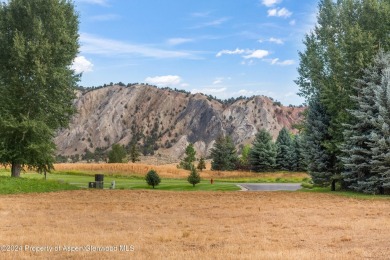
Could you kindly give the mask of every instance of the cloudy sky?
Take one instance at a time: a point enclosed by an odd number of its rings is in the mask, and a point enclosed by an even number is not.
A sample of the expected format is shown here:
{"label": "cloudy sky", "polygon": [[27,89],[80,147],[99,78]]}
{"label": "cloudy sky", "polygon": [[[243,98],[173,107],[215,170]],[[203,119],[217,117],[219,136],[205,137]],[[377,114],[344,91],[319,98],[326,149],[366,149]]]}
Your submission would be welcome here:
{"label": "cloudy sky", "polygon": [[101,85],[112,82],[135,83],[147,83],[163,87],[177,88],[193,92],[201,92],[225,99],[230,97],[260,95],[270,96],[286,105],[291,104],[298,105],[305,101],[296,95],[298,88],[293,81],[297,78],[297,67],[299,63],[298,51],[305,50],[302,42],[304,35],[312,29],[315,24],[318,0],[197,0],[75,0],[77,10],[80,16],[80,52],[74,63],[74,70],[84,73],[80,85],[87,87]]}

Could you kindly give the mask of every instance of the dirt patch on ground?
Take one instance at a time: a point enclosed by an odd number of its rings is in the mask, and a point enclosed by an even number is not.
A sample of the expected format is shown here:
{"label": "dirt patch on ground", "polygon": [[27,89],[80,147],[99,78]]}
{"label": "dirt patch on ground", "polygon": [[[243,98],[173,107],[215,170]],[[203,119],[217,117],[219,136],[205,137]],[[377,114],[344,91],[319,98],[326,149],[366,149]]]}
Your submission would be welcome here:
{"label": "dirt patch on ground", "polygon": [[[321,194],[282,192],[176,192],[154,191],[79,191],[38,194],[0,196],[0,245],[24,246],[21,252],[0,252],[1,259],[36,258],[64,259],[75,258],[98,259],[163,259],[295,259],[389,259],[390,251],[390,200],[361,200]],[[52,246],[52,252],[34,252],[31,246]],[[68,252],[64,246],[79,248],[82,252]],[[101,247],[114,252],[96,252]],[[53,253],[57,245],[59,250]]]}

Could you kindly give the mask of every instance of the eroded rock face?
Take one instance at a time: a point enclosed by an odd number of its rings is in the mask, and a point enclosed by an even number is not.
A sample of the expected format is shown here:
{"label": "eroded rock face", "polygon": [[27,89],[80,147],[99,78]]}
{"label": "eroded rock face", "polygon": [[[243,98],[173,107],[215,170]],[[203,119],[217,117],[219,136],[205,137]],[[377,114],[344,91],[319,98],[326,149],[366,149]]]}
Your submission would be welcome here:
{"label": "eroded rock face", "polygon": [[[241,99],[229,105],[224,105],[215,100],[209,100],[204,94],[187,94],[167,89],[161,89],[146,85],[134,85],[129,87],[113,86],[91,91],[84,93],[78,92],[75,102],[78,111],[68,129],[64,129],[59,132],[55,140],[59,154],[65,155],[82,154],[87,149],[93,152],[97,147],[107,148],[116,143],[126,145],[138,135],[150,136],[154,133],[157,137],[158,153],[178,158],[184,153],[185,148],[189,142],[193,143],[198,155],[205,156],[212,147],[215,139],[221,134],[229,134],[238,148],[241,145],[251,143],[259,129],[267,129],[275,139],[282,127],[290,128],[302,119],[302,113],[305,108],[287,107],[275,105],[271,99],[260,95],[250,99]],[[143,142],[142,138],[139,143]]]}

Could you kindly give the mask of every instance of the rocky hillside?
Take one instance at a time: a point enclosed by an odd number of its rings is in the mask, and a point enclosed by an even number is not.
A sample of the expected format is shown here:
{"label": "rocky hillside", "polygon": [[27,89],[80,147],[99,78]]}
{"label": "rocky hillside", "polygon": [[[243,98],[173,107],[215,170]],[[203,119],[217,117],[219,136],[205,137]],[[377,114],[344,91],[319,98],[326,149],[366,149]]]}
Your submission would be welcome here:
{"label": "rocky hillside", "polygon": [[75,104],[79,113],[73,118],[70,127],[59,132],[55,140],[59,154],[68,156],[76,154],[83,154],[87,149],[93,152],[98,148],[108,149],[114,142],[126,145],[133,141],[137,141],[145,151],[156,151],[163,155],[178,158],[184,153],[185,148],[189,142],[193,143],[199,155],[206,155],[219,134],[231,135],[238,148],[243,144],[251,143],[259,128],[266,128],[275,138],[282,127],[290,128],[301,120],[304,108],[281,106],[267,97],[259,96],[248,99],[240,99],[230,104],[223,104],[202,94],[194,94],[184,93],[168,89],[161,89],[147,85],[133,85],[128,87],[120,86],[112,86],[87,92],[78,92]]}

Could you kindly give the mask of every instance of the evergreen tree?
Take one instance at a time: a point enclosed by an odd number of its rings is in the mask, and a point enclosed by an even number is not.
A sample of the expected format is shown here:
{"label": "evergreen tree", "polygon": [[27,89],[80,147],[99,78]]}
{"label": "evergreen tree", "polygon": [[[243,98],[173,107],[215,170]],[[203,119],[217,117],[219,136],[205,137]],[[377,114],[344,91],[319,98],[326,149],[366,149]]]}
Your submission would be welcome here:
{"label": "evergreen tree", "polygon": [[383,189],[390,189],[390,53],[385,57],[385,62],[387,63],[387,67],[383,70],[383,74],[381,82],[375,89],[375,102],[378,109],[378,116],[373,121],[375,132],[371,134],[372,162],[371,160],[372,170],[372,174],[365,179],[358,182],[360,188],[363,192],[376,194],[377,193],[383,193]]}
{"label": "evergreen tree", "polygon": [[306,171],[306,167],[307,167],[305,158],[304,153],[304,148],[303,139],[301,135],[295,135],[293,139],[293,143],[292,145],[293,149],[292,156],[293,159],[292,168],[293,171]]}
{"label": "evergreen tree", "polygon": [[197,184],[199,183],[201,179],[199,174],[198,173],[196,169],[192,164],[191,167],[190,174],[187,179],[189,183],[193,185],[194,188],[196,183]]}
{"label": "evergreen tree", "polygon": [[136,144],[137,143],[133,143],[130,147],[129,153],[130,161],[131,159],[132,163],[134,163],[141,160],[138,158],[140,157],[140,153],[138,148]]}
{"label": "evergreen tree", "polygon": [[328,132],[329,118],[324,107],[319,101],[318,99],[313,99],[309,104],[308,112],[306,120],[306,125],[304,135],[306,145],[305,146],[305,155],[308,171],[312,178],[313,183],[317,185],[325,186],[329,185],[334,174],[331,170],[332,161],[335,160],[326,148],[325,144],[330,137]]}
{"label": "evergreen tree", "polygon": [[126,152],[125,148],[121,145],[117,144],[113,144],[112,147],[111,151],[108,154],[108,159],[109,159],[108,163],[123,163],[123,162],[126,157]]}
{"label": "evergreen tree", "polygon": [[378,134],[383,125],[383,116],[378,114],[385,101],[381,97],[385,99],[386,94],[380,86],[384,70],[390,67],[390,57],[381,51],[375,59],[373,64],[370,68],[366,69],[363,78],[357,81],[355,88],[360,90],[359,95],[351,97],[357,102],[356,108],[349,111],[353,118],[352,124],[345,124],[344,137],[345,141],[343,147],[344,154],[341,158],[344,163],[345,170],[342,174],[343,180],[347,188],[357,191],[362,191],[366,193],[378,193],[378,176],[374,173],[374,169],[372,164],[373,156],[373,151],[380,156],[380,140],[385,133]]}
{"label": "evergreen tree", "polygon": [[50,171],[53,167],[55,146],[53,140],[55,131],[68,125],[70,119],[75,111],[73,104],[75,96],[75,89],[80,77],[70,68],[78,52],[78,17],[71,1],[47,0],[34,1],[28,0],[10,0],[0,4],[0,96],[2,100],[0,104],[0,163],[11,165],[11,176],[19,178],[21,169],[25,166],[44,172]]}
{"label": "evergreen tree", "polygon": [[231,171],[236,169],[236,165],[238,160],[237,152],[232,140],[229,136],[223,137],[225,136],[219,136],[216,140],[214,146],[211,150],[211,156],[212,160],[211,165],[211,170]]}
{"label": "evergreen tree", "polygon": [[202,170],[207,168],[206,167],[205,161],[203,157],[201,157],[197,166],[197,169],[201,171],[204,171]]}
{"label": "evergreen tree", "polygon": [[148,185],[152,186],[153,189],[158,185],[160,184],[161,180],[158,174],[155,170],[151,170],[146,174],[145,179]]}
{"label": "evergreen tree", "polygon": [[319,11],[315,28],[304,38],[305,51],[299,53],[300,57],[299,76],[296,82],[300,89],[300,93],[309,102],[313,99],[318,99],[326,111],[328,119],[327,125],[329,137],[322,145],[326,148],[330,161],[326,162],[327,171],[340,173],[343,165],[336,159],[341,153],[341,148],[344,141],[344,124],[353,124],[353,119],[348,111],[357,105],[351,96],[357,96],[361,91],[353,87],[356,79],[362,78],[364,68],[371,64],[380,46],[386,50],[390,50],[390,2],[386,0],[342,0],[338,1],[326,0],[321,0],[319,4]]}
{"label": "evergreen tree", "polygon": [[249,159],[252,169],[257,172],[263,172],[273,170],[275,166],[276,162],[276,147],[269,132],[262,128],[257,134],[250,152]]}
{"label": "evergreen tree", "polygon": [[184,169],[187,170],[191,170],[193,163],[196,159],[196,152],[194,148],[192,143],[191,143],[186,147],[185,154],[185,158],[180,162],[179,167]]}
{"label": "evergreen tree", "polygon": [[277,155],[276,156],[276,168],[282,170],[286,170],[291,171],[293,168],[293,145],[290,134],[287,128],[283,127],[279,133],[279,134],[276,140]]}

